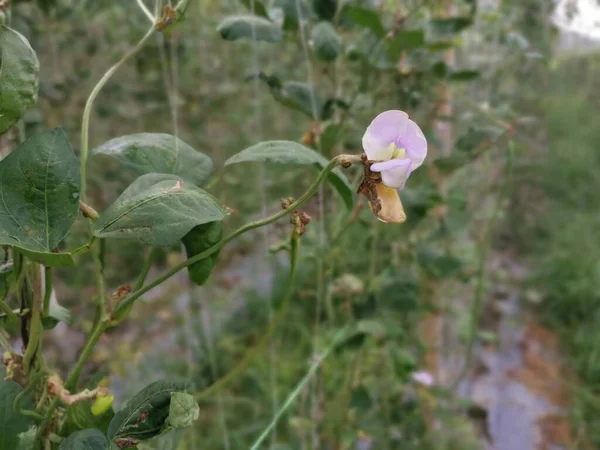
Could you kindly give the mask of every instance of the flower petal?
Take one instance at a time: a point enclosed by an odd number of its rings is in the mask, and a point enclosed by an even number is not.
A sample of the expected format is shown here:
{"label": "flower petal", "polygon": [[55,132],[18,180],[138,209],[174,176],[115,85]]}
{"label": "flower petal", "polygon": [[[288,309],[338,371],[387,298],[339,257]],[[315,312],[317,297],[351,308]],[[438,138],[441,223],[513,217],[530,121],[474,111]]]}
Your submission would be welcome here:
{"label": "flower petal", "polygon": [[365,133],[362,141],[364,150],[369,160],[374,161],[384,161],[389,160],[392,156],[393,148],[389,145],[393,143],[397,145],[401,136],[404,134],[409,121],[408,116],[405,112],[397,110],[391,110],[379,114],[370,124]]}
{"label": "flower petal", "polygon": [[409,120],[404,133],[400,139],[400,143],[403,148],[406,149],[406,155],[412,162],[412,170],[416,169],[422,164],[426,157],[427,153],[427,141],[419,126],[414,121]]}
{"label": "flower petal", "polygon": [[382,180],[383,184],[390,188],[399,189],[403,189],[408,178],[412,170],[412,161],[408,159],[395,159],[387,161],[372,164],[370,168],[372,172],[381,172]]}
{"label": "flower petal", "polygon": [[370,206],[372,210],[382,222],[391,223],[402,223],[406,221],[406,216],[397,190],[388,187],[380,183],[376,185],[377,200],[377,204],[370,200]]}

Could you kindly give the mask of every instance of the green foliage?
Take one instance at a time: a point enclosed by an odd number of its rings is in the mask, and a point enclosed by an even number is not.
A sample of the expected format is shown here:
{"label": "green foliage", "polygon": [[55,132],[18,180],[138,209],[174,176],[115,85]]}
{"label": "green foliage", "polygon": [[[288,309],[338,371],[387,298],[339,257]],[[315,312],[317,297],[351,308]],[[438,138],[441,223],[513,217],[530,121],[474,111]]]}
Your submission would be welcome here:
{"label": "green foliage", "polygon": [[283,22],[283,26],[285,30],[294,31],[294,32],[298,31],[299,14],[303,20],[310,18],[311,12],[305,0],[274,0],[271,4],[273,10],[279,9],[283,14],[284,21]]}
{"label": "green foliage", "polygon": [[240,16],[233,16],[225,18],[219,25],[218,30],[222,38],[226,40],[236,40],[244,38],[259,41],[272,42],[277,42],[281,41],[283,34],[282,30],[269,20],[264,18],[250,15],[244,15]]}
{"label": "green foliage", "polygon": [[[23,390],[21,387],[11,380],[2,380],[0,377],[0,450],[16,450],[19,444],[19,434],[26,432],[32,423],[30,419],[13,410],[13,406],[15,399]],[[20,404],[24,408],[31,409],[32,405],[30,399],[28,398]]]}
{"label": "green foliage", "polygon": [[[183,237],[182,241],[185,247],[188,259],[206,250],[216,244],[222,239],[223,233],[223,226],[221,221],[216,221],[196,226],[188,233]],[[197,285],[201,286],[207,281],[218,259],[220,250],[208,257],[193,264],[188,267],[188,273],[191,280]]]}
{"label": "green foliage", "polygon": [[312,0],[313,9],[319,19],[324,20],[331,21],[334,17],[337,10],[338,4],[338,0]]}
{"label": "green foliage", "polygon": [[177,137],[168,134],[156,133],[141,133],[133,135],[118,137],[107,142],[94,150],[92,154],[100,154],[107,155],[116,159],[124,166],[138,175],[143,175],[149,173],[160,173],[176,175],[201,187],[208,179],[212,172],[213,166],[211,159],[202,153],[195,150],[189,145]]}
{"label": "green foliage", "polygon": [[240,0],[246,7],[247,9],[255,15],[263,17],[268,19],[269,17],[267,9],[263,3],[259,0]]}
{"label": "green foliage", "polygon": [[128,402],[113,418],[110,423],[107,434],[110,440],[117,443],[121,440],[132,439],[136,441],[149,439],[163,432],[168,425],[168,421],[173,393],[185,391],[185,384],[162,381],[158,381],[146,387]]}
{"label": "green foliage", "polygon": [[43,262],[47,265],[63,265],[71,260],[70,256],[53,253],[71,228],[78,214],[80,182],[79,165],[63,130],[57,129],[31,137],[0,162],[0,235],[0,245],[9,245],[25,251],[29,258]]}
{"label": "green foliage", "polygon": [[94,429],[86,429],[84,430],[73,433],[60,444],[59,450],[108,450],[110,445],[105,435],[100,430]]}
{"label": "green foliage", "polygon": [[193,396],[182,392],[173,392],[169,408],[169,425],[172,427],[177,429],[186,428],[192,425],[199,417],[200,410],[197,402]]}
{"label": "green foliage", "polygon": [[377,11],[357,6],[351,6],[349,5],[343,8],[343,15],[351,20],[355,24],[370,30],[376,37],[383,38],[385,35],[385,29],[381,21],[380,16]]}
{"label": "green foliage", "polygon": [[39,77],[39,65],[37,57],[27,40],[16,31],[0,24],[0,134],[4,133],[22,117],[28,109],[34,105],[37,100]]}
{"label": "green foliage", "polygon": [[416,49],[425,45],[425,32],[421,29],[416,29],[414,30],[402,30],[397,32],[393,38],[386,43],[389,57],[393,60],[398,59],[401,55],[402,52]]}
{"label": "green foliage", "polygon": [[322,21],[314,26],[311,33],[312,44],[315,55],[320,59],[327,62],[332,62],[337,58],[341,51],[342,41],[340,37],[333,26],[330,22]]}
{"label": "green foliage", "polygon": [[434,19],[429,22],[429,28],[434,38],[438,40],[452,37],[453,35],[462,31],[469,27],[472,23],[472,17],[453,17],[451,18],[442,18]]}
{"label": "green foliage", "polygon": [[317,92],[306,83],[297,81],[287,81],[282,83],[279,87],[272,90],[275,99],[286,106],[301,112],[312,118],[318,119],[322,117],[323,109],[324,106],[323,101]]}
{"label": "green foliage", "polygon": [[102,214],[94,225],[94,235],[103,238],[136,238],[152,246],[168,245],[180,239],[194,227],[204,223],[221,220],[225,217],[225,213],[215,198],[200,188],[173,175],[161,174],[146,174],[135,180],[107,210]]}
{"label": "green foliage", "polygon": [[[225,165],[247,162],[262,162],[278,164],[290,164],[311,165],[321,169],[328,165],[329,161],[319,154],[312,150],[300,144],[290,141],[266,141],[255,145],[244,150],[228,159],[225,163]],[[328,179],[340,195],[348,208],[352,207],[354,200],[354,194],[353,190],[344,174],[338,169],[334,169],[329,175]]]}

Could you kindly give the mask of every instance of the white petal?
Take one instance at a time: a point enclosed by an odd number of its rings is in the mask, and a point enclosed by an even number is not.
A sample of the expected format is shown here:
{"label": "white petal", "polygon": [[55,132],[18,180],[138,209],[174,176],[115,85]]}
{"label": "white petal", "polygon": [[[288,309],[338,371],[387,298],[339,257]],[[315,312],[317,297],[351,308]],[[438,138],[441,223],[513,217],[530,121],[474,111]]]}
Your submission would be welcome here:
{"label": "white petal", "polygon": [[402,135],[400,139],[402,147],[406,149],[406,155],[412,162],[412,170],[414,170],[421,166],[427,155],[427,141],[419,126],[413,121],[409,119],[404,135]]}
{"label": "white petal", "polygon": [[371,171],[376,172],[381,172],[382,180],[383,184],[391,188],[398,189],[403,189],[412,170],[412,162],[408,159],[393,159],[393,160],[371,164]]}
{"label": "white petal", "polygon": [[367,129],[363,137],[363,148],[370,161],[382,161],[389,160],[392,156],[393,148],[390,144],[397,145],[401,136],[404,134],[409,122],[408,116],[405,112],[397,110],[391,110],[379,114],[371,123]]}

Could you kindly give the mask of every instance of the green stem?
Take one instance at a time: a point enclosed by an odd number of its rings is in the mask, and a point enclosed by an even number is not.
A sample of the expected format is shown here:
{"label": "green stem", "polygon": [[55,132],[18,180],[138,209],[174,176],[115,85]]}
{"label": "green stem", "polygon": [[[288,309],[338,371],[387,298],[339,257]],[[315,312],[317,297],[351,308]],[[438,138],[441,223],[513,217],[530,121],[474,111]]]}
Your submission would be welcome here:
{"label": "green stem", "polygon": [[[32,368],[33,362],[36,352],[40,351],[40,346],[42,331],[43,329],[41,319],[43,304],[39,283],[40,273],[35,273],[33,281],[28,273],[25,280],[29,282],[29,287],[32,293],[31,318],[29,333],[29,341],[23,357],[23,368],[26,374],[30,373]],[[40,266],[34,265],[32,269],[36,271],[40,271]]]}
{"label": "green stem", "polygon": [[251,447],[251,450],[258,450],[260,446],[269,435],[276,425],[279,420],[287,410],[293,404],[297,397],[301,394],[305,387],[335,347],[341,340],[346,333],[346,328],[345,328],[337,332],[332,343],[328,349],[320,355],[318,359],[310,368],[308,372],[302,380],[298,384],[277,413],[271,422]]}
{"label": "green stem", "polygon": [[209,396],[234,380],[247,368],[250,363],[265,346],[285,317],[294,291],[295,286],[299,248],[299,237],[294,230],[291,239],[290,262],[290,274],[286,290],[279,313],[276,316],[271,322],[267,331],[256,345],[246,353],[241,361],[228,373],[210,386],[195,395],[196,400],[199,401]]}
{"label": "green stem", "polygon": [[4,313],[9,321],[16,325],[20,322],[18,317],[8,305],[2,300],[0,300],[0,311]]}
{"label": "green stem", "polygon": [[50,297],[51,299],[53,281],[52,278],[52,267],[46,265],[44,268],[45,274],[44,272],[45,278],[44,296],[43,305],[43,316],[48,318],[50,306]]}
{"label": "green stem", "polygon": [[89,146],[89,125],[92,108],[96,98],[105,85],[121,66],[140,51],[149,39],[156,31],[155,25],[152,25],[143,38],[139,41],[137,45],[128,52],[116,63],[108,70],[96,85],[87,100],[84,111],[82,120],[80,161],[81,171],[81,198],[84,203],[87,203],[87,196],[86,192],[87,184],[87,174],[86,169]]}
{"label": "green stem", "polygon": [[83,368],[87,360],[91,354],[95,345],[103,333],[108,327],[106,322],[102,321],[98,321],[91,333],[89,338],[76,363],[64,384],[64,387],[68,390],[72,390],[76,387]]}
{"label": "green stem", "polygon": [[134,291],[136,291],[142,287],[151,268],[153,264],[158,253],[158,247],[152,247],[143,265],[141,273],[139,275],[134,288]]}
{"label": "green stem", "polygon": [[330,172],[339,164],[344,166],[361,161],[360,156],[356,155],[339,155],[331,160],[328,165],[324,167],[317,178],[304,194],[287,208],[275,214],[264,219],[246,224],[213,246],[175,266],[152,282],[135,291],[121,303],[118,305],[113,314],[114,323],[117,324],[124,320],[133,303],[144,294],[155,287],[161,284],[169,278],[181,270],[209,256],[237,237],[246,232],[263,226],[271,223],[286,215],[296,209],[311,197],[317,190],[319,186],[325,179]]}

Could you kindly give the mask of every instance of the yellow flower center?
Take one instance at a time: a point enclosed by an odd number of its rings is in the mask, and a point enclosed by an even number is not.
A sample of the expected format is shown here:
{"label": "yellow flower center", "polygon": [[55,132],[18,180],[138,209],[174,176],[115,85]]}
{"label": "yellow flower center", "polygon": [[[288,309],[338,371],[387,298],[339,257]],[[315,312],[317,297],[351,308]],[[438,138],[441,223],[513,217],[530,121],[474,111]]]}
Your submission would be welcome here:
{"label": "yellow flower center", "polygon": [[398,147],[397,147],[395,143],[391,143],[388,148],[389,149],[390,149],[392,155],[390,159],[405,159],[406,157],[406,149]]}

